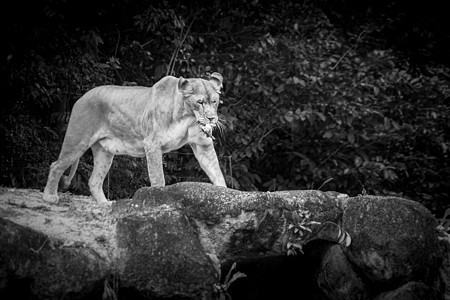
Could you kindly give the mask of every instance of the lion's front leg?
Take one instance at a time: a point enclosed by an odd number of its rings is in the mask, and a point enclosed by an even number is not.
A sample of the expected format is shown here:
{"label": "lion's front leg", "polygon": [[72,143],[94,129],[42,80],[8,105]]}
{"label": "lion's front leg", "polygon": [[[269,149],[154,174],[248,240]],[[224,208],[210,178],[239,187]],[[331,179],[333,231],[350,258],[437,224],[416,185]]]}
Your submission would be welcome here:
{"label": "lion's front leg", "polygon": [[147,162],[148,172],[150,182],[152,186],[165,186],[165,180],[164,176],[163,167],[162,152],[160,148],[154,146],[149,142],[144,142],[145,153]]}
{"label": "lion's front leg", "polygon": [[221,171],[217,156],[214,148],[212,143],[204,145],[195,144],[191,143],[190,145],[193,150],[195,156],[199,163],[201,167],[214,185],[226,187],[226,183],[223,175]]}

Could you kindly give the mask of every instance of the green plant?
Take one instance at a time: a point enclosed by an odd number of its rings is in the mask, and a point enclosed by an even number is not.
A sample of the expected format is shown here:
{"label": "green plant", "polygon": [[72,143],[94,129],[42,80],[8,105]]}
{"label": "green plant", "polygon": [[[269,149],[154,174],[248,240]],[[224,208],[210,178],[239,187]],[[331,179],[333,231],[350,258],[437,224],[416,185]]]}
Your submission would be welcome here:
{"label": "green plant", "polygon": [[[343,246],[348,247],[351,243],[351,238],[350,234],[339,225],[333,222],[329,221],[323,222],[323,223],[311,220],[311,213],[307,211],[293,211],[291,215],[288,219],[289,223],[288,230],[292,230],[293,240],[287,243],[287,255],[296,255],[298,251],[303,254],[303,247],[306,243],[314,238],[324,229],[327,224],[337,227],[338,231],[336,237],[336,241]],[[317,231],[313,232],[312,226],[317,225]]]}
{"label": "green plant", "polygon": [[[104,287],[102,296],[102,300],[116,300],[118,299],[119,289],[119,279],[117,275],[111,275],[110,278],[106,278],[104,281]],[[109,283],[111,280],[111,284]]]}
{"label": "green plant", "polygon": [[[247,277],[245,273],[239,272],[232,273],[235,271],[237,265],[235,261],[227,273],[227,274],[222,283],[221,282],[214,284],[213,288],[214,294],[215,299],[219,300],[223,300],[232,299],[228,291],[231,285],[238,279]],[[208,254],[212,262],[214,267],[218,274],[219,280],[221,280],[221,265],[219,260],[217,256],[212,254]]]}
{"label": "green plant", "polygon": [[438,239],[445,242],[450,246],[450,208],[448,208],[445,212],[443,218],[439,220],[438,226],[436,228],[438,236]]}
{"label": "green plant", "polygon": [[310,220],[311,213],[307,211],[303,211],[297,212],[298,211],[293,211],[289,220],[288,230],[291,230],[295,238],[292,242],[288,242],[286,246],[287,248],[287,255],[296,255],[298,251],[303,253],[303,247],[306,243],[309,240],[305,238],[306,232],[312,233],[312,229],[311,226],[316,225],[320,225],[320,222]]}

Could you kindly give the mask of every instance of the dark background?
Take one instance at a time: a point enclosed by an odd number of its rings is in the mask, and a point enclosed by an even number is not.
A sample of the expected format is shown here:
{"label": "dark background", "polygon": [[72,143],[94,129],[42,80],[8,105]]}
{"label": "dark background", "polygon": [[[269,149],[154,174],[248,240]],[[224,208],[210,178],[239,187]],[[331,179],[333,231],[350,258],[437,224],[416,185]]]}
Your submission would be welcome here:
{"label": "dark background", "polygon": [[[362,193],[400,196],[417,200],[440,215],[448,204],[450,185],[449,152],[450,34],[444,1],[417,2],[384,0],[380,1],[333,0],[309,1],[170,1],[114,0],[108,1],[42,0],[38,1],[14,1],[3,6],[1,22],[1,76],[2,106],[0,118],[0,184],[5,186],[44,188],[50,163],[57,158],[70,112],[75,101],[90,88],[104,84],[135,84],[150,86],[167,74],[186,77],[200,77],[217,70],[224,76],[225,86],[219,113],[228,130],[217,137],[216,148],[229,187],[245,190],[322,189],[357,195]],[[130,197],[141,186],[149,185],[145,160],[126,157],[116,157],[105,185],[106,194],[112,199]],[[186,180],[208,181],[187,147],[164,156],[166,180],[168,184]],[[83,157],[71,189],[75,193],[88,194],[87,182],[92,166],[92,158],[89,150]]]}

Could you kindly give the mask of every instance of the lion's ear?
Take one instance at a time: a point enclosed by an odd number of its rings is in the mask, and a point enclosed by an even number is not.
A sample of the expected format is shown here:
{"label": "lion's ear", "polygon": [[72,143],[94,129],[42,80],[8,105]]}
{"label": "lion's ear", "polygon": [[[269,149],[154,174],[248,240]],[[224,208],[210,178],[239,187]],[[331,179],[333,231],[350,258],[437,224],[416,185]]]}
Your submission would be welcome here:
{"label": "lion's ear", "polygon": [[220,91],[223,86],[222,81],[223,83],[223,78],[221,74],[216,72],[212,73],[210,76],[210,81],[215,84],[217,90],[220,94]]}
{"label": "lion's ear", "polygon": [[182,77],[180,77],[178,83],[178,88],[181,93],[185,96],[187,96],[193,93],[193,91],[190,83],[189,80],[186,79]]}

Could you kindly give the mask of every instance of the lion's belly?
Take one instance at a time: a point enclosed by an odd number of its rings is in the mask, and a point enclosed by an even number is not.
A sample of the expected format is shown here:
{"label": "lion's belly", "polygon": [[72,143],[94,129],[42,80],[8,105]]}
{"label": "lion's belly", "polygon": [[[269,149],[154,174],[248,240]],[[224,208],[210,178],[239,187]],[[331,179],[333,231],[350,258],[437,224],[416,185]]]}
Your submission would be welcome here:
{"label": "lion's belly", "polygon": [[145,156],[144,146],[142,142],[134,141],[125,141],[115,138],[105,138],[100,140],[99,141],[100,145],[106,150],[111,153],[115,155],[127,155],[135,157],[141,157]]}

